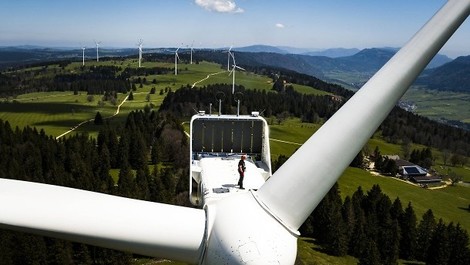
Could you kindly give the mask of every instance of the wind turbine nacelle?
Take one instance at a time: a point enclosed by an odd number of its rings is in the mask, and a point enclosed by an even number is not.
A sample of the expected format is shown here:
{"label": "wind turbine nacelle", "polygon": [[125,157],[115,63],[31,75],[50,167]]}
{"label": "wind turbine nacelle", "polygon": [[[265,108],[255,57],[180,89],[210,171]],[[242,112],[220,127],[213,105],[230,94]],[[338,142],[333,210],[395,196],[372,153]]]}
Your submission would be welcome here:
{"label": "wind turbine nacelle", "polygon": [[272,264],[294,264],[297,252],[297,238],[298,232],[289,230],[276,220],[272,215],[262,208],[255,198],[255,193],[248,192],[223,199],[214,204],[208,205],[206,210],[208,221],[209,231],[207,246],[201,264],[257,264],[261,265]]}

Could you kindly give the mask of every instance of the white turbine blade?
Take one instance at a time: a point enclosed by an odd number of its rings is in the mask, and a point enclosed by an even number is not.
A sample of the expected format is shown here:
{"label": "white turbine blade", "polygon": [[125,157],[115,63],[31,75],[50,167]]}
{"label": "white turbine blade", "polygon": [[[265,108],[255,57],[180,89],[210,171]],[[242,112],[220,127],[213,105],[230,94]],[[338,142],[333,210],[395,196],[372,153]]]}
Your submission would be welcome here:
{"label": "white turbine blade", "polygon": [[243,68],[236,65],[234,65],[232,66],[243,71],[245,71],[247,70]]}
{"label": "white turbine blade", "polygon": [[470,13],[470,0],[452,0],[447,2],[441,10],[378,72],[325,124],[259,189],[258,193],[260,200],[269,210],[287,226],[297,230],[322,199],[392,109],[414,80]]}
{"label": "white turbine blade", "polygon": [[237,66],[236,65],[236,62],[235,57],[233,52],[231,52],[229,53],[233,61],[233,65]]}
{"label": "white turbine blade", "polygon": [[142,201],[92,192],[50,185],[4,179],[0,179],[0,227],[16,230],[35,233],[89,244],[151,256],[196,263],[203,247],[203,240],[205,229],[205,214],[203,210]]}

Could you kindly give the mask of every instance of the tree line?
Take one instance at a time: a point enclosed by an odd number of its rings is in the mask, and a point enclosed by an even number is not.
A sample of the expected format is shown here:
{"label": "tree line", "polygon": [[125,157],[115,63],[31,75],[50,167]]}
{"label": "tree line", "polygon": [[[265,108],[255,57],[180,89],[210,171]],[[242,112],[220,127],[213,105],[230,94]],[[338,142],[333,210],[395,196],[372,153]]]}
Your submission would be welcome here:
{"label": "tree line", "polygon": [[[141,84],[147,82],[145,76],[158,74],[156,75],[166,74],[174,70],[171,68],[158,67],[146,68],[136,68],[116,66],[83,66],[76,69],[75,73],[71,73],[65,70],[65,67],[71,62],[63,61],[56,67],[49,67],[50,63],[41,66],[36,69],[13,70],[8,72],[0,72],[0,95],[7,96],[14,96],[20,94],[33,92],[58,91],[73,91],[77,94],[80,91],[84,91],[90,94],[102,94],[106,92],[113,92],[126,93],[132,89],[136,89],[135,83]],[[143,82],[139,76],[144,76]],[[137,81],[132,79],[137,76]],[[155,78],[153,83],[156,84]]]}
{"label": "tree line", "polygon": [[381,125],[379,129],[380,129],[385,139],[393,143],[404,143],[411,142],[437,148],[443,151],[447,150],[456,154],[467,156],[470,156],[470,131],[466,131],[462,129],[439,123],[429,119],[404,110],[397,107],[395,107],[391,113]]}
{"label": "tree line", "polygon": [[[379,129],[386,140],[390,142],[404,144],[412,142],[438,148],[445,152],[451,152],[456,155],[455,159],[459,159],[456,164],[466,164],[462,156],[470,156],[470,132],[457,128],[442,124],[408,112],[396,107],[392,111],[381,125]],[[304,122],[320,123],[328,119],[343,105],[346,98],[341,97],[340,99],[330,96],[303,95],[297,92],[290,86],[284,87],[282,91],[271,91],[252,89],[247,89],[242,86],[236,86],[236,90],[243,94],[240,114],[248,114],[252,111],[260,111],[262,115],[267,117],[283,115],[298,117]],[[236,113],[236,102],[231,92],[231,86],[227,84],[215,84],[193,89],[188,85],[168,94],[159,109],[170,111],[180,117],[189,117],[199,110],[205,110],[209,113],[209,108],[212,104],[212,112],[216,112],[218,107],[218,97],[223,97],[221,110],[223,114]]]}
{"label": "tree line", "polygon": [[[188,144],[180,123],[169,114],[139,111],[130,113],[124,126],[104,124],[96,139],[89,137],[85,134],[72,136],[58,140],[34,128],[12,128],[8,122],[0,120],[0,152],[2,156],[0,163],[0,178],[10,178],[57,185],[158,202],[188,205],[188,186],[187,179],[189,162],[187,155]],[[5,230],[0,230],[0,264],[130,264],[134,258],[132,254],[66,241]],[[110,174],[112,167],[119,170],[116,184]]]}
{"label": "tree line", "polygon": [[365,194],[360,186],[353,195],[342,200],[336,183],[300,228],[301,235],[315,238],[316,242],[323,247],[324,251],[332,255],[339,256],[350,255],[358,258],[361,265],[396,264],[398,259],[413,261],[423,261],[427,264],[470,264],[470,258],[469,237],[467,231],[458,224],[452,222],[447,224],[440,218],[437,222],[431,210],[427,210],[419,222],[410,201],[404,210],[399,197],[392,202],[389,197],[382,192],[379,186],[375,185]]}
{"label": "tree line", "polygon": [[[300,117],[304,122],[318,122],[322,119],[328,119],[340,106],[341,102],[335,100],[330,96],[326,96],[304,95],[296,92],[293,88],[289,87],[280,93],[274,91],[270,91],[253,89],[246,89],[242,86],[236,86],[236,91],[241,92],[243,96],[240,110],[240,114],[248,114],[254,111],[260,111],[262,115],[267,117],[279,115],[286,112],[292,116]],[[236,106],[235,95],[231,94],[232,86],[227,84],[214,84],[198,88],[192,88],[189,86],[182,87],[174,92],[169,92],[160,106],[160,111],[169,111],[180,117],[190,117],[199,110],[205,110],[207,114],[212,103],[213,112],[218,109],[218,100],[220,96],[222,114],[231,114],[236,113]]]}

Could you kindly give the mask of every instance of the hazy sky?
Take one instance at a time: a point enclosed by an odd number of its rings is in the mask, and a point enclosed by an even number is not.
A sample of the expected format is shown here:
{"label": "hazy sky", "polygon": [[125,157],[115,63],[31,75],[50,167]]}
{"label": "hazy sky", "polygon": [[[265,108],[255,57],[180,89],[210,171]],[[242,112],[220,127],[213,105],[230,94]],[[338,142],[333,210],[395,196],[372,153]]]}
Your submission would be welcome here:
{"label": "hazy sky", "polygon": [[[66,46],[77,47],[81,45],[92,47],[95,39],[102,42],[102,47],[134,47],[141,37],[144,41],[144,47],[170,47],[190,45],[194,41],[194,47],[211,47],[242,46],[261,44],[319,49],[342,47],[346,48],[391,47],[400,47],[447,1],[443,0],[247,0],[56,0],[0,0],[0,46],[17,45],[37,45],[61,47]],[[466,21],[441,52],[450,56],[470,55],[470,21]]]}

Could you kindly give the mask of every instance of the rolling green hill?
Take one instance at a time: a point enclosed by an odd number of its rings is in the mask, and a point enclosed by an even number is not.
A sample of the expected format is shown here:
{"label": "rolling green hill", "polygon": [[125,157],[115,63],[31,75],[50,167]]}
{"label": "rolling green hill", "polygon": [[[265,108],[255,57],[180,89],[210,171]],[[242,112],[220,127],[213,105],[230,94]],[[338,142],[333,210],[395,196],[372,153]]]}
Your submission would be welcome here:
{"label": "rolling green hill", "polygon": [[[44,129],[46,133],[56,136],[83,121],[92,119],[98,110],[105,117],[111,117],[116,111],[117,107],[127,95],[119,92],[116,105],[107,102],[103,105],[98,105],[99,96],[94,96],[92,101],[84,92],[76,95],[70,92],[40,92],[24,94],[14,98],[4,98],[0,104],[0,119],[7,120],[14,126],[33,126]],[[404,204],[411,200],[418,217],[430,207],[438,218],[442,218],[448,222],[452,221],[460,223],[470,232],[470,219],[466,208],[470,203],[470,188],[463,186],[449,187],[437,190],[428,190],[387,177],[375,176],[364,170],[348,168],[339,181],[340,189],[343,197],[350,195],[360,186],[367,191],[373,184],[379,184],[384,192],[392,198],[400,197]],[[148,82],[144,83],[133,92],[134,100],[125,101],[120,109],[120,113],[108,121],[118,123],[124,121],[129,112],[142,109],[147,105],[153,104],[155,109],[161,104],[163,99],[170,90],[177,90],[182,86],[196,84],[200,86],[219,83],[230,83],[232,78],[219,64],[204,62],[197,64],[179,64],[181,70],[177,77],[172,73],[153,75],[131,76],[132,81],[145,77]],[[273,159],[280,155],[290,155],[318,129],[321,124],[303,123],[297,118],[291,118],[279,123],[274,122],[275,117],[267,117],[270,123],[271,141],[271,148]],[[310,240],[306,239],[299,242],[299,257],[307,264],[313,263],[320,264],[356,264],[356,260],[350,257],[336,258],[323,254]],[[237,72],[237,83],[251,89],[266,90],[272,90],[272,79],[265,76],[246,72]],[[372,150],[378,145],[383,154],[396,154],[401,152],[400,145],[386,143],[378,134],[369,141],[368,149]],[[137,62],[131,58],[124,61],[114,60],[97,63],[93,62],[89,65],[121,65],[135,68]],[[304,85],[293,84],[294,89],[303,93],[322,95],[329,94]],[[82,71],[79,63],[72,63],[62,69],[57,66],[51,66],[51,71],[77,72]],[[100,127],[88,122],[75,132],[86,132],[94,135]],[[143,67],[172,67],[172,62],[146,62]],[[464,175],[466,180],[470,180],[470,171],[466,168],[460,168],[459,174]],[[156,93],[146,97],[154,86]],[[440,155],[436,149],[436,158]]]}
{"label": "rolling green hill", "polygon": [[429,89],[444,91],[464,92],[469,93],[470,91],[470,56],[461,56],[452,61],[434,69],[431,69],[425,72],[418,81],[417,84],[424,86]]}

